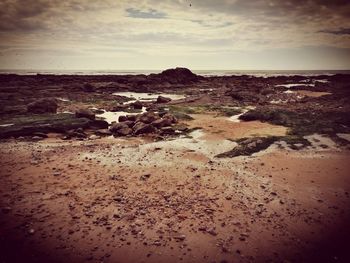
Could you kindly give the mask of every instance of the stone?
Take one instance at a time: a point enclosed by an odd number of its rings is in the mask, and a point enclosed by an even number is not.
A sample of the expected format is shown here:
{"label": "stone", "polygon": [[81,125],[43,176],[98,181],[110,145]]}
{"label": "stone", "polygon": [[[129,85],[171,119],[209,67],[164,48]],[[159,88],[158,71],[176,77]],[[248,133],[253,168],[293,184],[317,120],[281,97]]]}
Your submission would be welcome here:
{"label": "stone", "polygon": [[142,109],[143,105],[143,103],[142,102],[137,100],[137,101],[134,102],[130,104],[134,109]]}
{"label": "stone", "polygon": [[156,130],[157,129],[153,126],[149,124],[145,124],[141,122],[137,122],[133,127],[134,134],[138,135],[141,134],[150,133],[154,133]]}
{"label": "stone", "polygon": [[167,103],[171,101],[171,98],[164,97],[162,96],[158,96],[157,101],[155,102],[160,103]]}
{"label": "stone", "polygon": [[100,129],[96,131],[95,134],[101,136],[108,136],[112,135],[112,132],[110,130],[106,129]]}
{"label": "stone", "polygon": [[45,98],[44,99],[40,99],[27,105],[27,112],[36,113],[34,114],[53,113],[57,113],[58,104],[57,103],[55,99]]}
{"label": "stone", "polygon": [[91,120],[95,120],[95,115],[91,110],[87,109],[79,109],[75,112],[75,116],[78,118],[86,118]]}
{"label": "stone", "polygon": [[159,119],[159,116],[152,112],[148,112],[143,114],[142,114],[139,120],[144,123],[149,124],[158,119]]}
{"label": "stone", "polygon": [[133,132],[131,128],[127,127],[126,127],[119,129],[117,132],[118,135],[125,136],[132,134],[132,132]]}
{"label": "stone", "polygon": [[168,135],[175,134],[175,130],[171,127],[164,127],[160,129],[161,135]]}
{"label": "stone", "polygon": [[113,123],[109,129],[112,133],[114,133],[123,128],[129,128],[128,125],[122,122],[118,123]]}
{"label": "stone", "polygon": [[118,121],[119,122],[124,122],[128,120],[127,116],[119,116]]}
{"label": "stone", "polygon": [[96,88],[91,84],[89,83],[85,83],[82,88],[83,91],[88,92],[94,92]]}
{"label": "stone", "polygon": [[152,122],[152,125],[156,127],[156,128],[160,128],[164,127],[171,126],[172,122],[171,119],[167,118],[162,118],[158,119]]}
{"label": "stone", "polygon": [[89,126],[90,128],[97,129],[107,129],[109,126],[108,122],[104,120],[92,120],[91,122],[90,120]]}

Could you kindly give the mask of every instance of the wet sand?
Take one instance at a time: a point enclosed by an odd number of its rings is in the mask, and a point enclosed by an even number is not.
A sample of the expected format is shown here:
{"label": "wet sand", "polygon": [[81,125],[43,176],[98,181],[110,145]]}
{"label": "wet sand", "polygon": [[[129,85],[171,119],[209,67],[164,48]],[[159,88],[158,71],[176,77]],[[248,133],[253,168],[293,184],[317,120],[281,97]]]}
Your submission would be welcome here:
{"label": "wet sand", "polygon": [[[337,257],[344,260],[342,247],[349,238],[343,235],[348,229],[338,230],[350,216],[348,211],[350,186],[348,174],[350,161],[348,152],[324,151],[319,154],[309,150],[300,151],[274,150],[249,157],[218,159],[197,150],[191,150],[191,146],[174,148],[173,142],[159,144],[137,139],[104,139],[81,142],[65,142],[53,138],[36,143],[10,141],[2,144],[0,163],[1,167],[1,207],[11,209],[2,215],[1,229],[3,245],[6,250],[4,257],[14,258],[29,254],[32,261],[49,258],[54,262],[181,262],[258,262],[307,261],[307,257],[316,258],[324,254],[326,259]],[[324,242],[328,248],[320,253],[319,248]]]}

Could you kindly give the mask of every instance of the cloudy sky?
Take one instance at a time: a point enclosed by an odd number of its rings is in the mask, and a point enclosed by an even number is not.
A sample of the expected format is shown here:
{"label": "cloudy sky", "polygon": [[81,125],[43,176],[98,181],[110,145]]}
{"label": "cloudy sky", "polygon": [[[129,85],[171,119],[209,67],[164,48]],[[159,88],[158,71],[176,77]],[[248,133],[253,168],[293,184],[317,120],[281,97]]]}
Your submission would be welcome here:
{"label": "cloudy sky", "polygon": [[0,69],[86,69],[97,70],[144,69],[161,69],[178,66],[183,66],[193,69],[319,69],[350,69],[350,0],[165,0],[0,0]]}

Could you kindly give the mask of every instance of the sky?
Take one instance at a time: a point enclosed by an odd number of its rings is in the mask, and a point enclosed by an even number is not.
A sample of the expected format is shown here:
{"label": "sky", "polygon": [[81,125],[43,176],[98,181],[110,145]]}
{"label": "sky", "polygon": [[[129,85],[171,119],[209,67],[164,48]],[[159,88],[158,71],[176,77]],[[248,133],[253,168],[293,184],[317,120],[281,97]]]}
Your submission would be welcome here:
{"label": "sky", "polygon": [[152,70],[164,69],[179,66],[197,70],[307,70],[350,69],[350,0],[344,0],[204,0],[0,0],[0,69],[75,70],[133,70],[137,69]]}

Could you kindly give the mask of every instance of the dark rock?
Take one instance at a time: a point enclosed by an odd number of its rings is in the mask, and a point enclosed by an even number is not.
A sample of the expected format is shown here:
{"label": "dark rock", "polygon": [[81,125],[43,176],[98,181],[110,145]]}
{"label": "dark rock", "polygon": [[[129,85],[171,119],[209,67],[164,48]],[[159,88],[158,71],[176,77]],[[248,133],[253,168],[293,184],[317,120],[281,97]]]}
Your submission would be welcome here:
{"label": "dark rock", "polygon": [[113,123],[109,129],[112,133],[116,133],[119,130],[125,128],[129,128],[129,127],[126,123],[122,122],[120,123]]}
{"label": "dark rock", "polygon": [[117,134],[122,136],[126,136],[132,134],[132,132],[133,132],[131,128],[127,127],[123,127],[125,128],[120,128],[122,129],[117,130]]}
{"label": "dark rock", "polygon": [[124,122],[128,120],[127,116],[119,116],[118,121],[119,122]]}
{"label": "dark rock", "polygon": [[107,121],[101,120],[92,120],[89,125],[90,128],[97,129],[108,129],[109,125]]}
{"label": "dark rock", "polygon": [[171,101],[171,98],[164,97],[162,96],[158,96],[157,101],[157,103],[167,103]]}
{"label": "dark rock", "polygon": [[110,130],[106,129],[100,129],[96,131],[95,134],[101,136],[108,136],[112,135],[112,132]]}
{"label": "dark rock", "polygon": [[157,81],[168,82],[174,84],[187,84],[191,83],[196,82],[204,78],[193,73],[188,69],[186,68],[178,68],[180,67],[173,69],[168,69],[164,71],[159,74],[151,74],[148,79],[150,81],[156,82]]}
{"label": "dark rock", "polygon": [[170,118],[161,118],[159,119],[158,119],[152,122],[152,125],[156,127],[156,128],[160,128],[164,127],[171,126],[172,122]]}
{"label": "dark rock", "polygon": [[128,109],[129,105],[125,104],[119,104],[115,106],[114,106],[111,111],[113,112],[124,111],[127,109]]}
{"label": "dark rock", "polygon": [[160,129],[161,135],[170,135],[175,133],[175,130],[171,127],[164,127]]}
{"label": "dark rock", "polygon": [[154,133],[156,130],[157,129],[153,126],[149,124],[146,124],[141,122],[137,122],[133,127],[134,134],[138,135],[141,134],[150,133]]}
{"label": "dark rock", "polygon": [[48,99],[44,98],[46,99],[40,99],[34,102],[27,105],[27,111],[33,113],[39,114],[48,113],[56,113],[57,111],[58,105],[55,99]]}
{"label": "dark rock", "polygon": [[178,122],[177,118],[173,115],[169,113],[165,114],[163,117],[164,119],[168,119],[168,120],[172,122],[170,123],[177,123]]}
{"label": "dark rock", "polygon": [[126,117],[128,121],[132,121],[135,122],[136,120],[136,115],[126,115]]}
{"label": "dark rock", "polygon": [[143,114],[142,114],[139,120],[144,123],[149,124],[153,122],[158,119],[159,119],[159,116],[156,114],[152,112],[147,112]]}
{"label": "dark rock", "polygon": [[140,101],[136,101],[130,104],[130,106],[131,106],[135,109],[142,109],[143,105],[144,104]]}
{"label": "dark rock", "polygon": [[89,83],[85,83],[82,88],[83,91],[88,92],[94,92],[96,88],[91,84]]}
{"label": "dark rock", "polygon": [[95,115],[91,110],[87,109],[78,109],[75,113],[76,117],[79,118],[89,118],[87,119],[93,120],[95,119]]}
{"label": "dark rock", "polygon": [[31,135],[34,136],[44,138],[48,138],[47,134],[39,132],[35,132]]}
{"label": "dark rock", "polygon": [[126,120],[128,121],[124,121],[123,124],[125,124],[130,128],[132,128],[134,126],[135,122],[133,121],[132,121]]}
{"label": "dark rock", "polygon": [[29,116],[25,116],[15,117],[11,119],[7,119],[7,122],[15,124],[7,127],[2,127],[0,130],[0,138],[16,137],[23,136],[30,136],[37,132],[42,133],[51,133],[49,132],[65,133],[70,130],[80,128],[78,127],[85,128],[89,127],[91,120],[84,118],[76,118],[73,114],[62,113],[58,114],[50,114]]}

